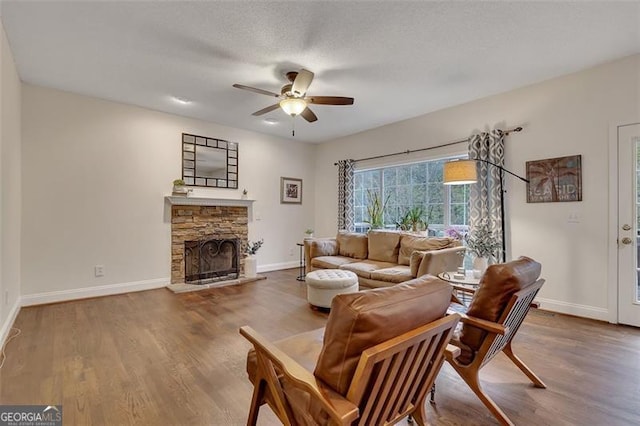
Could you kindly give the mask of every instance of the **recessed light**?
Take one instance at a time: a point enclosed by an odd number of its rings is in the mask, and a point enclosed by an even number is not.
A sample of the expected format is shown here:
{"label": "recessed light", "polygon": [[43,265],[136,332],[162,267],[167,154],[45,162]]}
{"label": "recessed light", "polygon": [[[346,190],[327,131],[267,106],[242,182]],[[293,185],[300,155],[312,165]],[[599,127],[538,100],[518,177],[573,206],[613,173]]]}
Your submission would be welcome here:
{"label": "recessed light", "polygon": [[274,125],[279,123],[280,122],[276,119],[272,118],[267,118],[263,120],[266,124],[270,125]]}
{"label": "recessed light", "polygon": [[192,103],[193,102],[187,99],[175,96],[172,96],[171,99],[175,102],[182,105],[187,105]]}

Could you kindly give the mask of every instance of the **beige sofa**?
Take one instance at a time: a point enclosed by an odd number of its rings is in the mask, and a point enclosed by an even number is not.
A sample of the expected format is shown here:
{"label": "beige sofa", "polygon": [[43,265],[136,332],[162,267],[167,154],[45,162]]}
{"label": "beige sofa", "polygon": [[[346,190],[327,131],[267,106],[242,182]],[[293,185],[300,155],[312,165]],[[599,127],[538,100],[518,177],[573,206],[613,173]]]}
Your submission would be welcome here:
{"label": "beige sofa", "polygon": [[448,237],[440,238],[419,236],[405,232],[372,230],[367,234],[339,232],[336,238],[309,238],[304,241],[306,272],[321,269],[342,269],[351,271],[358,275],[360,286],[372,288],[391,286],[427,274],[436,274],[441,272],[454,270],[462,264],[465,249],[458,241]]}

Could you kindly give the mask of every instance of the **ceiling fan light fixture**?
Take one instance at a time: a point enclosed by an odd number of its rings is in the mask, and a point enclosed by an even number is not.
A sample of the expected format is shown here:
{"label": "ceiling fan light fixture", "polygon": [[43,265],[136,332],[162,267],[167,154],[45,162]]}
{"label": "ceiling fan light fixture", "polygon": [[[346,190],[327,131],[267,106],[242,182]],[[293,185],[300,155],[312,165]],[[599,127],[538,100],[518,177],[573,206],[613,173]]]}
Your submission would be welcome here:
{"label": "ceiling fan light fixture", "polygon": [[294,116],[298,115],[301,113],[307,108],[307,104],[305,100],[300,98],[288,98],[282,100],[279,104],[283,111],[289,115]]}

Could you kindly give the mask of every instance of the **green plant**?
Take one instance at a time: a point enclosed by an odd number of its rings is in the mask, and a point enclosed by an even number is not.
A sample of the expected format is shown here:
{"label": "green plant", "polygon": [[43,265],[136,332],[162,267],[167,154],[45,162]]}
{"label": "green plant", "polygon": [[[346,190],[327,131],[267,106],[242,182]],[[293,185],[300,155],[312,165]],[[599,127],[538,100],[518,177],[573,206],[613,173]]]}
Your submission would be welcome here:
{"label": "green plant", "polygon": [[245,254],[250,255],[255,255],[259,249],[260,249],[263,244],[264,240],[262,239],[253,243],[250,241],[247,242],[247,245],[244,251]]}
{"label": "green plant", "polygon": [[410,208],[405,212],[400,221],[396,222],[397,227],[402,230],[408,231],[410,230],[414,232],[426,230],[428,228],[427,217],[425,210],[420,206],[415,206]]}
{"label": "green plant", "polygon": [[384,202],[383,202],[378,192],[375,192],[368,189],[367,192],[368,203],[367,208],[368,220],[363,221],[369,224],[372,229],[379,229],[384,227],[383,214],[389,199],[390,195],[385,198]]}
{"label": "green plant", "polygon": [[311,228],[309,228],[305,230],[305,234],[310,235],[314,233],[314,230]]}
{"label": "green plant", "polygon": [[483,220],[472,232],[468,233],[465,237],[466,244],[469,251],[479,257],[483,257],[496,259],[496,254],[502,252],[502,247],[501,243],[497,237],[495,237],[491,229],[487,220]]}
{"label": "green plant", "polygon": [[176,179],[173,181],[173,185],[176,186],[183,186],[185,185],[185,181],[182,179]]}

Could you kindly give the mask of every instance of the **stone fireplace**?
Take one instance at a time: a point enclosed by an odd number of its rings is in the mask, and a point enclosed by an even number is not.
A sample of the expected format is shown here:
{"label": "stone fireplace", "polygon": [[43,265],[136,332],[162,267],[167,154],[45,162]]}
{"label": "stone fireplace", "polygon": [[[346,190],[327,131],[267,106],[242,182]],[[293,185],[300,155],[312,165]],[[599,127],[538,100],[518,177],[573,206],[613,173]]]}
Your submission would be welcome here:
{"label": "stone fireplace", "polygon": [[251,214],[252,200],[216,199],[172,196],[166,198],[171,205],[171,284],[204,284],[219,281],[233,280],[243,274],[244,264],[241,248],[247,245],[248,233],[248,224]]}
{"label": "stone fireplace", "polygon": [[236,279],[239,277],[239,267],[240,243],[238,238],[233,239],[212,239],[189,241],[184,241],[185,277],[185,283],[194,284],[206,284],[212,282]]}

